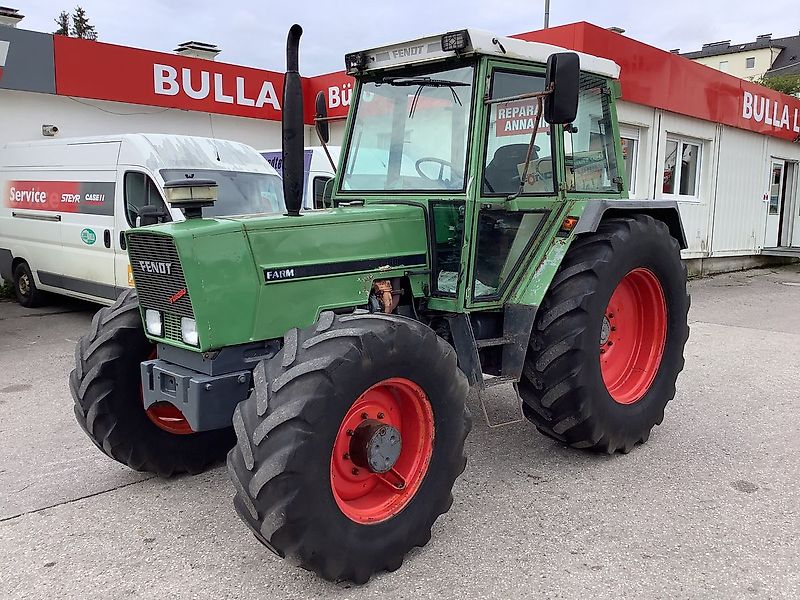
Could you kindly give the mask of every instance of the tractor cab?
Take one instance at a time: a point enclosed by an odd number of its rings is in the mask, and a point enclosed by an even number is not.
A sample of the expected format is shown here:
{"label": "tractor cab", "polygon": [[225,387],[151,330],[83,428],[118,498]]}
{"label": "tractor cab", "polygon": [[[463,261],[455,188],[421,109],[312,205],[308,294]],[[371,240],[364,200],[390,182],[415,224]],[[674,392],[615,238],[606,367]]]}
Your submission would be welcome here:
{"label": "tractor cab", "polygon": [[593,197],[626,198],[618,130],[614,108],[619,68],[613,61],[471,29],[467,29],[345,55],[346,70],[357,81],[333,195],[334,206],[354,202],[412,204],[424,207],[429,219],[431,255],[430,305],[450,311],[503,306],[523,272],[521,262],[533,255],[541,261],[549,248],[542,242],[555,224],[563,223],[571,199]]}

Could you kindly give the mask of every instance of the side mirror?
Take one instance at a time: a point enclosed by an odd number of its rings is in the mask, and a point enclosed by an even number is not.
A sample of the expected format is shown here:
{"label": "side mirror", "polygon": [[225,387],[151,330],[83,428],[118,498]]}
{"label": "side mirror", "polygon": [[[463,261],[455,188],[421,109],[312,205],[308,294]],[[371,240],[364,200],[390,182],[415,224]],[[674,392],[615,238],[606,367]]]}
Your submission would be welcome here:
{"label": "side mirror", "polygon": [[548,59],[545,78],[546,89],[552,89],[551,93],[544,99],[544,120],[551,124],[567,124],[574,121],[577,114],[579,91],[580,63],[579,56],[572,52],[564,52],[550,55]]}
{"label": "side mirror", "polygon": [[318,137],[326,145],[329,141],[330,135],[327,111],[327,101],[324,92],[320,91],[316,96],[315,101],[315,125]]}
{"label": "side mirror", "polygon": [[137,226],[147,226],[163,222],[163,220],[166,216],[166,214],[159,206],[147,205],[140,208],[139,211],[137,221]]}
{"label": "side mirror", "polygon": [[322,204],[323,208],[334,208],[332,197],[333,196],[334,182],[335,181],[333,178],[326,181],[323,191]]}

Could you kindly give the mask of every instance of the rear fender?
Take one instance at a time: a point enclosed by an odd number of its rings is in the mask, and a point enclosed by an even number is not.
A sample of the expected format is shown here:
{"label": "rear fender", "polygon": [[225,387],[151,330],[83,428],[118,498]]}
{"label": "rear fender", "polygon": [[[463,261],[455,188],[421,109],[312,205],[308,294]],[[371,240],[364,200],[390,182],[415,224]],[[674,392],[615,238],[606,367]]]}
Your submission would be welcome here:
{"label": "rear fender", "polygon": [[615,200],[605,199],[588,202],[574,230],[575,235],[579,234],[595,232],[603,219],[634,214],[645,214],[663,222],[667,225],[672,236],[679,242],[681,249],[687,249],[687,242],[678,207],[677,202],[665,200]]}

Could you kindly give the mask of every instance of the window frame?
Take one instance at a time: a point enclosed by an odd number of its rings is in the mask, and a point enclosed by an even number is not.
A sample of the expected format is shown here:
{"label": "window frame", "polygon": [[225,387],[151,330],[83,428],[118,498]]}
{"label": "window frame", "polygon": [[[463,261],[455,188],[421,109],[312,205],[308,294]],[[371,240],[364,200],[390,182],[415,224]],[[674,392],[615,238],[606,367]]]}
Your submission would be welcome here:
{"label": "window frame", "polygon": [[[660,165],[661,196],[669,199],[673,199],[677,201],[700,201],[700,193],[701,179],[703,164],[704,144],[702,140],[676,134],[667,133],[665,137],[664,151],[663,158]],[[695,176],[694,195],[688,195],[680,194],[680,182],[682,174],[683,162],[678,160],[678,156],[683,156],[684,145],[692,145],[698,147],[697,166]],[[674,180],[676,192],[668,193],[663,191],[663,175],[665,171],[667,157],[666,152],[666,147],[669,142],[674,142],[678,144],[675,167]]]}
{"label": "window frame", "polygon": [[[639,156],[642,136],[641,127],[634,125],[630,125],[619,123],[620,140],[625,139],[633,141],[635,146],[631,172],[631,180],[627,182],[629,196],[634,196],[636,192],[636,187],[638,178]],[[623,166],[625,162],[625,158],[623,154]]]}
{"label": "window frame", "polygon": [[[745,60],[745,68],[749,70],[755,69],[756,67],[756,58],[757,57],[754,56],[750,57],[746,57]],[[752,66],[749,65],[750,61],[752,61]]]}
{"label": "window frame", "polygon": [[[431,276],[430,287],[432,298],[457,299],[459,292],[459,288],[464,276],[463,262],[464,240],[467,235],[467,230],[469,219],[467,202],[463,199],[454,200],[442,198],[428,201],[427,206],[429,229],[429,243],[431,258],[430,272]],[[462,206],[464,213],[463,228],[461,238],[461,247],[459,251],[459,265],[457,273],[455,292],[441,291],[438,286],[438,252],[436,240],[436,220],[435,207],[439,205],[449,205],[457,208]]]}
{"label": "window frame", "polygon": [[[128,207],[127,181],[129,176],[135,175],[144,177],[148,183],[152,184],[153,188],[158,192],[158,196],[161,201],[165,214],[166,221],[172,221],[172,216],[168,205],[160,189],[155,180],[148,172],[130,169],[125,171],[123,175],[123,204],[125,219],[131,229],[139,226],[135,223],[131,223],[130,215]],[[149,202],[150,197],[148,196],[148,205],[152,205]]]}
{"label": "window frame", "polygon": [[[490,132],[491,105],[487,105],[482,98],[485,114],[485,119],[483,135],[483,149],[480,167],[480,198],[506,198],[509,194],[505,193],[491,192],[484,189],[485,171],[488,164],[488,152]],[[556,128],[551,124],[547,124],[542,115],[540,124],[545,124],[549,127],[553,182],[553,190],[540,192],[521,192],[518,197],[551,197],[556,195],[559,185],[559,162],[557,154],[556,137]],[[491,66],[487,76],[488,84],[486,97],[491,100],[494,88],[494,74],[498,72],[527,76],[540,77],[544,81],[546,73],[544,68],[536,68],[529,70],[515,68],[507,65],[501,66]],[[530,143],[530,137],[527,142]]]}
{"label": "window frame", "polygon": [[[358,79],[356,88],[354,89],[351,104],[355,103],[349,115],[345,135],[346,144],[341,148],[341,175],[337,177],[335,194],[345,196],[381,196],[388,195],[411,196],[452,197],[466,194],[469,181],[471,151],[473,140],[472,133],[476,116],[479,111],[474,109],[481,100],[478,95],[480,61],[476,58],[470,60],[452,59],[430,64],[423,64],[410,69],[402,77],[418,77],[439,72],[457,69],[463,67],[473,67],[473,72],[471,101],[472,105],[471,114],[466,126],[467,131],[465,149],[464,181],[462,187],[454,190],[436,189],[382,190],[348,190],[343,188],[353,138],[352,134],[361,105],[360,98],[364,84],[372,82],[370,78]],[[380,71],[374,75],[375,79],[385,75],[395,75],[396,73]]]}
{"label": "window frame", "polygon": [[[328,181],[332,180],[334,176],[326,175],[315,175],[312,179],[311,192],[312,196],[311,201],[312,206],[311,206],[310,210],[321,210],[326,208],[324,205],[324,191]],[[318,181],[322,181],[322,195],[320,199],[320,206],[317,206],[316,189]]]}

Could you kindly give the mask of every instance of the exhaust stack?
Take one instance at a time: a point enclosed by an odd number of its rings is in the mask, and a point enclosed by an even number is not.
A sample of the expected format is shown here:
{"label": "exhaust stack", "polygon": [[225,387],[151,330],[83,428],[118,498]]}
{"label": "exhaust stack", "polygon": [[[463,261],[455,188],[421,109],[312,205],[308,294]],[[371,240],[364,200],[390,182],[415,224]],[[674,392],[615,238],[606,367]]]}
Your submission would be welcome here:
{"label": "exhaust stack", "polygon": [[300,216],[303,195],[304,133],[303,98],[298,57],[299,42],[303,31],[301,25],[295,24],[290,29],[287,37],[286,60],[286,69],[283,94],[282,142],[283,166],[283,189],[288,216]]}

